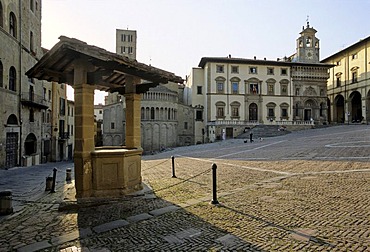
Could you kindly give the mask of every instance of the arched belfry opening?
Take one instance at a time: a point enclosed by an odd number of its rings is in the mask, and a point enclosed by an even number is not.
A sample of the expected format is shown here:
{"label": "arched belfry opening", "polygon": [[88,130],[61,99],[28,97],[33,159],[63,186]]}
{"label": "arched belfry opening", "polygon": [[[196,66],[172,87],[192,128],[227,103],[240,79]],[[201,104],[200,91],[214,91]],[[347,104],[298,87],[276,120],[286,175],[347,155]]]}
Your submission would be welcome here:
{"label": "arched belfry opening", "polygon": [[[141,156],[143,151],[141,147],[141,94],[161,83],[165,84],[169,82],[182,83],[182,78],[166,71],[140,63],[135,60],[116,54],[78,40],[62,36],[59,42],[40,59],[37,64],[25,74],[30,78],[36,78],[40,80],[54,81],[61,84],[66,83],[74,87],[75,115],[75,150],[74,161],[76,198],[91,197],[116,197],[142,188],[141,181]],[[94,89],[109,92],[117,92],[125,97],[126,105],[126,117],[125,146],[107,148],[103,147],[95,148],[94,141]]]}

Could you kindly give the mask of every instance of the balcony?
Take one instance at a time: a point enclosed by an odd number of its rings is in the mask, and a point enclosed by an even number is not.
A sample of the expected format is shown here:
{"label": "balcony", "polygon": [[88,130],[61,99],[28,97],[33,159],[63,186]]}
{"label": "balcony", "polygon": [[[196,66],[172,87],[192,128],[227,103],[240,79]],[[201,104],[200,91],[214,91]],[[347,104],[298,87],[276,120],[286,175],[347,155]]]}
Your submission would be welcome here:
{"label": "balcony", "polygon": [[59,140],[65,140],[69,139],[69,132],[59,132]]}
{"label": "balcony", "polygon": [[25,92],[21,94],[21,103],[26,106],[38,108],[42,109],[46,109],[49,107],[45,100],[44,100],[42,96],[37,95],[31,92]]}

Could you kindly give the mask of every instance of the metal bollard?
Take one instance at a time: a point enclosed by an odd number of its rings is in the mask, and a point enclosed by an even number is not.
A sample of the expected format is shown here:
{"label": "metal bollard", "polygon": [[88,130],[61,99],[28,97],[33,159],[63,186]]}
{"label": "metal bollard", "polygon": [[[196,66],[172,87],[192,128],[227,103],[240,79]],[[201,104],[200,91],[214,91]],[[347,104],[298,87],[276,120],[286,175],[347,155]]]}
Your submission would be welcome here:
{"label": "metal bollard", "polygon": [[6,191],[1,191],[0,194],[0,215],[7,215],[13,213],[12,200],[12,192],[8,190]]}
{"label": "metal bollard", "polygon": [[219,203],[217,199],[217,183],[216,174],[217,166],[214,162],[212,165],[212,174],[213,190],[213,197],[211,203],[211,204],[218,205]]}
{"label": "metal bollard", "polygon": [[173,156],[171,156],[172,160],[172,178],[177,178],[175,174],[175,162],[174,161],[175,157]]}
{"label": "metal bollard", "polygon": [[72,169],[71,168],[67,168],[66,171],[66,181],[69,182],[72,180],[72,175],[71,177]]}
{"label": "metal bollard", "polygon": [[53,171],[53,178],[51,192],[54,193],[55,193],[55,189],[56,179],[57,168],[54,168]]}

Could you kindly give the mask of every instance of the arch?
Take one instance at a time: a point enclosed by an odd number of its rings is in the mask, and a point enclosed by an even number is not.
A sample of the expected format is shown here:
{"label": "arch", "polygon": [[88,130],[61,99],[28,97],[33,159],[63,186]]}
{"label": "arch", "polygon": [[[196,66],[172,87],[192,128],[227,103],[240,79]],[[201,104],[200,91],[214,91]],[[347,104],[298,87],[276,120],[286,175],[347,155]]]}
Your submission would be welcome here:
{"label": "arch", "polygon": [[230,103],[231,106],[240,106],[241,105],[240,102],[236,101],[232,101],[234,102]]}
{"label": "arch", "polygon": [[343,95],[339,94],[335,97],[333,107],[333,121],[339,123],[343,123],[345,120],[345,110],[344,108],[345,104]]}
{"label": "arch", "polygon": [[9,31],[10,35],[16,38],[17,36],[17,20],[15,14],[12,12],[10,12],[9,19]]}
{"label": "arch", "polygon": [[170,141],[169,136],[171,132],[169,132],[169,128],[168,127],[165,123],[161,125],[160,130],[160,140],[159,138],[160,144],[159,142],[160,149],[158,150],[161,150],[167,148],[168,145],[170,145],[169,143]]}
{"label": "arch", "polygon": [[255,103],[251,103],[249,106],[249,121],[257,121],[258,119],[258,105]]}
{"label": "arch", "polygon": [[37,140],[36,136],[32,133],[29,133],[26,138],[25,141],[24,145],[25,149],[25,155],[31,155],[36,153],[37,147]]}
{"label": "arch", "polygon": [[120,135],[115,135],[113,138],[113,144],[111,145],[116,146],[121,146],[122,144],[122,140]]}
{"label": "arch", "polygon": [[237,77],[233,77],[229,80],[232,82],[240,82],[241,80],[241,79]]}
{"label": "arch", "polygon": [[276,107],[276,104],[274,102],[270,102],[265,105],[268,107]]}
{"label": "arch", "polygon": [[111,135],[106,135],[104,138],[104,145],[107,146],[112,146],[113,144],[113,139]]}
{"label": "arch", "polygon": [[305,99],[304,106],[305,107],[309,107],[309,108],[317,106],[317,102],[313,99],[307,99],[306,101]]}
{"label": "arch", "polygon": [[303,112],[304,120],[306,121],[310,121],[311,119],[315,119],[315,109],[317,109],[317,102],[315,100],[311,99],[306,99],[304,103],[304,108]]}
{"label": "arch", "polygon": [[0,27],[3,27],[3,7],[1,1],[0,2]]}
{"label": "arch", "polygon": [[18,125],[18,120],[16,115],[12,114],[8,117],[7,121],[7,125]]}
{"label": "arch", "polygon": [[[0,59],[0,87],[3,87],[3,65]],[[1,2],[0,4],[1,6]]]}
{"label": "arch", "polygon": [[270,78],[266,80],[266,83],[272,83],[272,84],[276,83],[276,80],[272,78]]}
{"label": "arch", "polygon": [[215,105],[218,106],[225,106],[226,105],[225,102],[221,101],[218,101],[218,103],[217,101]]}
{"label": "arch", "polygon": [[141,107],[141,120],[145,120],[146,119],[145,116],[145,108]]}
{"label": "arch", "polygon": [[258,83],[262,81],[255,77],[253,77],[246,80],[246,82],[250,83],[251,82],[256,83],[257,82]]}
{"label": "arch", "polygon": [[227,79],[221,76],[219,76],[215,78],[215,81],[218,82],[218,81],[225,82],[226,80]]}
{"label": "arch", "polygon": [[349,117],[350,121],[355,122],[361,122],[363,118],[362,113],[362,97],[360,93],[361,92],[355,91],[350,94],[349,99],[350,100],[349,109],[350,112]]}
{"label": "arch", "polygon": [[16,91],[16,71],[14,67],[12,65],[9,70],[9,90]]}
{"label": "arch", "polygon": [[281,84],[289,84],[289,80],[287,79],[283,79],[278,82]]}
{"label": "arch", "polygon": [[284,102],[280,104],[280,107],[287,107],[285,108],[289,107],[289,104],[285,102]]}

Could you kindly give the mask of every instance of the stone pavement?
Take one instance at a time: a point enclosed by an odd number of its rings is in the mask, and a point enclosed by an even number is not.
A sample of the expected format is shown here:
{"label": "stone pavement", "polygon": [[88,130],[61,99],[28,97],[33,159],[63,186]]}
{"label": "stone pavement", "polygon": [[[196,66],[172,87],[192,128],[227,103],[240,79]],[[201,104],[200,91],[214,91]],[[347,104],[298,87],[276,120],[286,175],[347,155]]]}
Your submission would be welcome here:
{"label": "stone pavement", "polygon": [[[142,174],[146,189],[138,193],[123,198],[79,201],[74,200],[74,185],[59,181],[55,194],[45,194],[32,202],[23,202],[23,208],[13,214],[0,219],[0,251],[230,251],[370,251],[370,127],[366,125],[346,125],[298,132],[245,144],[242,139],[235,139],[209,144],[184,147],[144,157],[142,163]],[[212,205],[212,178],[211,165],[217,163],[218,200],[220,205]],[[175,156],[176,178],[172,178],[171,156]],[[6,188],[0,183],[1,190]]]}

